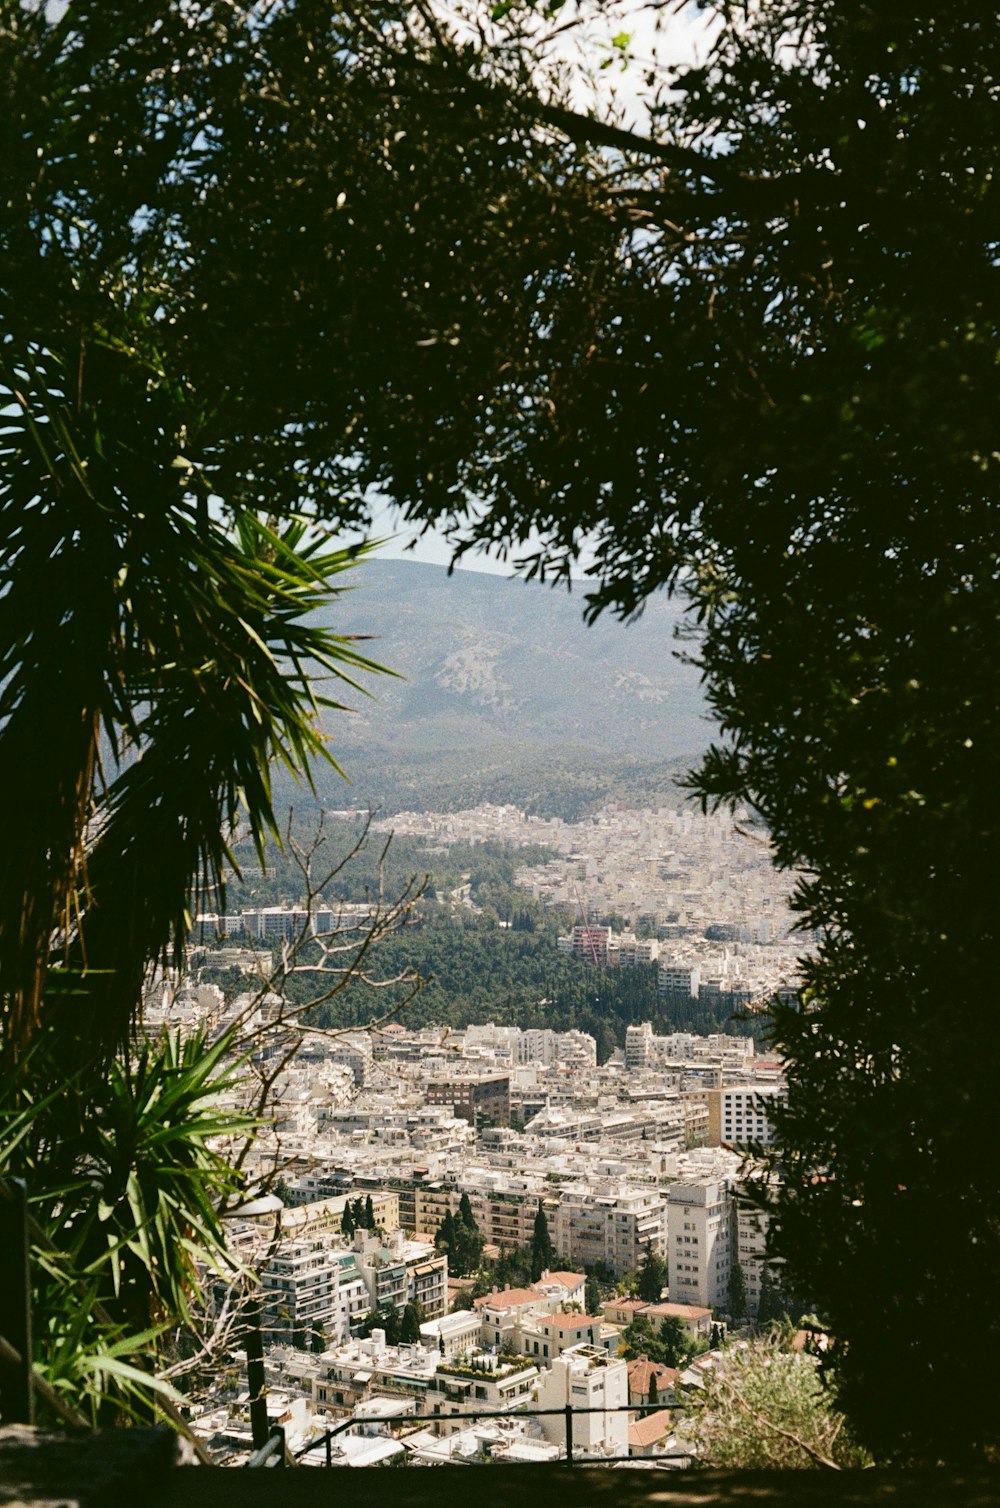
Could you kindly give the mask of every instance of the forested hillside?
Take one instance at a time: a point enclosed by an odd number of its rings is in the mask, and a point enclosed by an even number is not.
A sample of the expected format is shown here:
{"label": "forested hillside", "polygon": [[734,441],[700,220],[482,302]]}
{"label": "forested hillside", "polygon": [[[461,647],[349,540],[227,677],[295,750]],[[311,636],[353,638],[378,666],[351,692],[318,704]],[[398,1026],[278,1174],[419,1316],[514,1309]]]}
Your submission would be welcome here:
{"label": "forested hillside", "polygon": [[[688,996],[659,995],[656,966],[600,970],[558,953],[555,940],[572,923],[569,914],[550,910],[513,887],[518,866],[545,860],[545,848],[515,848],[494,842],[433,847],[418,839],[394,838],[387,846],[381,835],[374,835],[317,895],[317,902],[361,901],[382,891],[391,899],[413,884],[424,886],[424,896],[407,925],[380,942],[372,963],[380,979],[415,971],[425,983],[413,999],[411,985],[375,989],[355,982],[317,1009],[315,1024],[327,1027],[362,1025],[402,1004],[399,1019],[409,1026],[439,1025],[458,1028],[491,1020],[524,1027],[575,1028],[594,1034],[601,1062],[623,1041],[626,1025],[649,1019],[658,1031],[750,1033],[745,1021],[734,1019],[725,1007],[704,1005]],[[253,876],[248,869],[242,883],[229,885],[228,907],[303,901],[303,875],[290,853],[270,852],[268,874]],[[334,825],[317,858],[313,872],[320,877],[347,849],[360,828],[345,822]],[[322,994],[322,975],[293,975],[284,986],[291,997],[302,1002]],[[319,957],[306,949],[302,961]]]}

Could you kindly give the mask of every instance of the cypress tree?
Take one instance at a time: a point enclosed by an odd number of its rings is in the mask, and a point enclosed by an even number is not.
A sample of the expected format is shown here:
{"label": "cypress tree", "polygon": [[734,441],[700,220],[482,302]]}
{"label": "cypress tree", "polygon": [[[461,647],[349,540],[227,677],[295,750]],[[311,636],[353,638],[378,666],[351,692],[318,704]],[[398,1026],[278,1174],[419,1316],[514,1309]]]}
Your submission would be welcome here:
{"label": "cypress tree", "polygon": [[546,1214],[540,1202],[534,1223],[531,1250],[531,1279],[536,1282],[545,1270],[550,1269],[555,1258],[555,1252],[551,1239]]}

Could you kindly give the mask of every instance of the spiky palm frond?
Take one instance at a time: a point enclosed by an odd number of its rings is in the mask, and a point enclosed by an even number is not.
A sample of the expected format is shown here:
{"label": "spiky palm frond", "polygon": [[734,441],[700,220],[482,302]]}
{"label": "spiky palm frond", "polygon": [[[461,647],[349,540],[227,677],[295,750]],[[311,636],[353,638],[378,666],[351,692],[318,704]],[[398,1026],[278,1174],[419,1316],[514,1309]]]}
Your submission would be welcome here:
{"label": "spiky palm frond", "polygon": [[259,846],[276,828],[268,777],[272,758],[307,778],[311,758],[331,758],[318,722],[319,710],[343,705],[315,687],[318,674],[359,691],[357,676],[379,669],[351,641],[309,621],[310,611],[342,590],[337,580],[367,549],[335,550],[297,519],[273,528],[237,501],[209,503],[209,473],[189,459],[191,422],[184,394],[118,344],[89,347],[72,374],[50,351],[4,352],[5,411],[0,423],[0,778],[24,820],[13,824],[0,859],[0,991],[6,1003],[5,1042],[24,1045],[40,1015],[51,958],[73,971],[73,992],[54,991],[74,1036],[103,1051],[123,1039],[148,961],[184,940],[190,891],[201,875],[216,878],[226,855],[224,829],[241,813]]}

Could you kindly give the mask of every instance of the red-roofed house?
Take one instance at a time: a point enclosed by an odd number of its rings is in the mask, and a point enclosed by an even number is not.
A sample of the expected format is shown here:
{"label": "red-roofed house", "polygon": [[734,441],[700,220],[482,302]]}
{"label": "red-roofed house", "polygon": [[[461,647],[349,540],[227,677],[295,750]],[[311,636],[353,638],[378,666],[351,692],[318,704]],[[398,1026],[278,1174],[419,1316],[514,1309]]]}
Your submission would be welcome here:
{"label": "red-roofed house", "polygon": [[689,1333],[694,1337],[710,1337],[712,1322],[712,1310],[705,1307],[683,1303],[667,1301],[648,1305],[644,1311],[651,1324],[656,1328],[664,1318],[679,1319]]}
{"label": "red-roofed house", "polygon": [[655,1330],[664,1318],[678,1318],[694,1338],[711,1335],[712,1313],[710,1308],[682,1303],[661,1302],[656,1304],[634,1299],[613,1298],[603,1303],[604,1318],[614,1325],[629,1326],[639,1314],[648,1319]]}
{"label": "red-roofed house", "polygon": [[669,1410],[664,1409],[648,1414],[629,1423],[628,1432],[629,1455],[633,1457],[640,1456],[652,1456],[663,1453],[672,1427],[672,1416]]}
{"label": "red-roofed house", "polygon": [[[674,1389],[679,1373],[677,1369],[650,1361],[648,1357],[642,1356],[628,1363],[628,1379],[629,1403],[634,1405],[643,1404],[652,1401],[671,1404],[676,1401]],[[656,1381],[656,1400],[650,1400],[650,1382],[654,1377]]]}
{"label": "red-roofed house", "polygon": [[482,1343],[485,1347],[494,1346],[517,1350],[515,1333],[520,1316],[530,1310],[544,1308],[548,1302],[545,1295],[536,1289],[516,1289],[508,1287],[502,1290],[497,1290],[474,1301],[474,1308],[480,1315],[482,1323]]}
{"label": "red-roofed house", "polygon": [[516,1349],[522,1354],[542,1362],[549,1362],[566,1350],[584,1344],[605,1349],[611,1356],[617,1356],[618,1333],[615,1328],[606,1324],[601,1317],[577,1313],[538,1314],[530,1312],[521,1316],[517,1324],[513,1340]]}
{"label": "red-roofed house", "polygon": [[585,1301],[586,1274],[563,1271],[543,1271],[541,1278],[537,1280],[536,1287],[544,1293],[552,1295],[560,1305],[579,1303],[582,1309]]}

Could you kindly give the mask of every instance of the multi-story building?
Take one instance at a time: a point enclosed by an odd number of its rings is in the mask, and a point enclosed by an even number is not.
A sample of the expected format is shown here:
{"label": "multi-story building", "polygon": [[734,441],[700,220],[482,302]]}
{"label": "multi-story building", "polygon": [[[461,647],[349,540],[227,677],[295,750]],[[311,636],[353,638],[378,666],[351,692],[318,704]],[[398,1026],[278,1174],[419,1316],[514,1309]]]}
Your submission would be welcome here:
{"label": "multi-story building", "polygon": [[623,1186],[615,1190],[596,1192],[563,1189],[555,1208],[546,1207],[553,1244],[563,1257],[582,1266],[603,1261],[618,1277],[637,1269],[647,1247],[660,1253],[664,1248],[666,1232],[664,1195],[656,1189]]}
{"label": "multi-story building", "polygon": [[446,1314],[448,1309],[448,1272],[446,1255],[429,1252],[424,1259],[418,1259],[407,1263],[407,1301],[418,1304],[425,1317],[438,1318]]}
{"label": "multi-story building", "polygon": [[490,1074],[457,1078],[429,1079],[424,1086],[426,1103],[452,1106],[454,1115],[474,1126],[510,1126],[510,1079],[508,1074]]}
{"label": "multi-story building", "polygon": [[647,1021],[640,1024],[627,1026],[625,1036],[625,1065],[627,1070],[634,1071],[646,1068],[652,1064],[654,1035],[651,1023]]}
{"label": "multi-story building", "polygon": [[403,1309],[408,1303],[420,1302],[425,1320],[437,1318],[447,1311],[447,1258],[427,1242],[408,1240],[398,1231],[383,1238],[369,1230],[361,1229],[354,1232],[354,1256],[369,1293],[371,1308]]}
{"label": "multi-story building", "polygon": [[769,1216],[766,1209],[744,1197],[741,1190],[736,1201],[736,1247],[734,1258],[738,1260],[743,1273],[748,1314],[752,1318],[756,1317],[759,1309],[763,1279],[766,1273],[775,1290],[781,1288],[780,1262],[767,1260],[766,1249]]}
{"label": "multi-story building", "polygon": [[337,1341],[346,1342],[360,1330],[371,1306],[368,1288],[358,1267],[355,1255],[352,1251],[335,1251],[333,1256],[336,1263],[338,1282],[338,1302],[337,1327],[334,1334]]}
{"label": "multi-story building", "polygon": [[734,1200],[728,1183],[715,1177],[671,1185],[667,1192],[669,1295],[671,1301],[728,1311],[729,1287],[735,1230]]}
{"label": "multi-story building", "polygon": [[700,981],[700,968],[695,965],[686,965],[664,961],[660,965],[658,980],[659,992],[663,994],[674,994],[689,995],[696,998],[698,994]]}
{"label": "multi-story building", "polygon": [[373,1058],[370,1032],[355,1032],[334,1038],[326,1044],[327,1050],[325,1055],[328,1061],[341,1064],[350,1070],[356,1086],[361,1087],[365,1084],[371,1071]]}
{"label": "multi-story building", "polygon": [[[582,1345],[565,1351],[554,1359],[549,1372],[543,1372],[538,1390],[539,1409],[564,1409],[567,1404],[573,1409],[573,1450],[585,1456],[622,1457],[628,1455],[628,1413],[623,1411],[628,1405],[628,1378],[626,1362],[610,1356],[602,1347]],[[539,1420],[545,1438],[562,1445],[567,1435],[563,1417],[546,1415]]]}
{"label": "multi-story building", "polygon": [[608,941],[607,958],[609,967],[633,967],[658,961],[659,953],[659,942],[655,939],[643,939],[630,932],[619,934],[611,934]]}
{"label": "multi-story building", "polygon": [[282,1242],[269,1258],[261,1273],[262,1306],[261,1319],[263,1330],[273,1336],[287,1335],[297,1340],[307,1340],[314,1335],[339,1333],[339,1268],[332,1252],[333,1238],[318,1236]]}
{"label": "multi-story building", "polygon": [[592,924],[574,926],[570,935],[572,956],[579,958],[585,962],[605,967],[608,962],[608,945],[611,934],[611,927]]}
{"label": "multi-story building", "polygon": [[754,1084],[725,1087],[707,1090],[708,1124],[708,1144],[714,1146],[723,1145],[744,1146],[751,1145],[772,1146],[775,1138],[773,1122],[768,1113],[769,1106],[786,1095],[784,1084]]}
{"label": "multi-story building", "polygon": [[[281,1234],[293,1238],[324,1232],[340,1234],[345,1204],[353,1201],[350,1196],[339,1194],[325,1198],[311,1198],[308,1202],[287,1206],[280,1214]],[[389,1232],[400,1228],[399,1199],[394,1191],[376,1190],[371,1192],[373,1217],[377,1227]],[[322,1173],[314,1179],[291,1171],[286,1177],[286,1181],[292,1190],[306,1192],[310,1184],[322,1188],[324,1181]]]}

